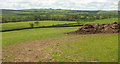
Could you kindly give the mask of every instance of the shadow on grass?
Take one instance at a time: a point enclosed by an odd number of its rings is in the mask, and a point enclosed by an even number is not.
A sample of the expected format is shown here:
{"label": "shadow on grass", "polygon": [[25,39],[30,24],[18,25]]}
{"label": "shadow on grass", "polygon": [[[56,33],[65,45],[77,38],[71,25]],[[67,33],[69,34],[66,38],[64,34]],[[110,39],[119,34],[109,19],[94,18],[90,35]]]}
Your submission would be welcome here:
{"label": "shadow on grass", "polygon": [[34,28],[31,27],[21,28],[8,30],[4,30],[0,31],[1,32],[16,31],[21,30],[30,29],[43,28],[51,28],[64,27],[73,27],[82,26],[84,25],[80,24],[79,25],[75,23],[71,23],[67,24],[60,24],[49,26],[45,26],[33,27]]}

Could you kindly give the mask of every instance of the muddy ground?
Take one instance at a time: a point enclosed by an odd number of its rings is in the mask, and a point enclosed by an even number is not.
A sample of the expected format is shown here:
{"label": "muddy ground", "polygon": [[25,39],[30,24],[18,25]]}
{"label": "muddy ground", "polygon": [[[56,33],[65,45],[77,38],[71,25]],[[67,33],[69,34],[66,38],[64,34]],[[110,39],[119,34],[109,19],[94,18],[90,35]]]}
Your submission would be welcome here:
{"label": "muddy ground", "polygon": [[[46,40],[37,40],[31,41],[23,42],[19,44],[13,45],[8,47],[4,47],[2,51],[3,55],[2,58],[3,62],[35,62],[44,61],[42,62],[49,60],[51,60],[51,56],[49,55],[49,51],[45,51],[45,47],[46,48],[50,46],[55,43],[60,42],[58,43],[63,42],[69,42],[77,40],[79,37],[78,36],[70,37],[66,36],[64,37],[54,38]],[[83,37],[88,37],[86,35]]]}

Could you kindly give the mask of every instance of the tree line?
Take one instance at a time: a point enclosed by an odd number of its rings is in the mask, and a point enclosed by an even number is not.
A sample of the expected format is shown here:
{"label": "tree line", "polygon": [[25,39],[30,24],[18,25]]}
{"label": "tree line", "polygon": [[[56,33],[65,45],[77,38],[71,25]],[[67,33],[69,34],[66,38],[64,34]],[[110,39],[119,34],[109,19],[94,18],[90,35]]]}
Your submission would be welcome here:
{"label": "tree line", "polygon": [[97,20],[110,18],[114,18],[118,17],[118,14],[100,14],[91,13],[87,14],[65,14],[61,16],[60,15],[46,14],[42,14],[38,15],[40,14],[30,16],[18,17],[2,17],[2,22],[1,23],[15,22],[31,21],[38,21],[49,20],[62,21],[81,21],[79,20],[86,21],[92,21]]}

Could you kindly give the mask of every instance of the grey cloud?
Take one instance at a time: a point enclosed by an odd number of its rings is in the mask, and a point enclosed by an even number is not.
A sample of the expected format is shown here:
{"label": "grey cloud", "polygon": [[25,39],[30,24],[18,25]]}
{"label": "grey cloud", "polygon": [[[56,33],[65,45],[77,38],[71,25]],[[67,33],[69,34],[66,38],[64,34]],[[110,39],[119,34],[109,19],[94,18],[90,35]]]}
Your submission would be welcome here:
{"label": "grey cloud", "polygon": [[[5,0],[3,1],[7,1],[9,2],[4,2],[2,1],[4,0],[0,0],[4,3],[0,3],[1,7],[0,5],[0,8],[10,8],[19,9],[23,9],[38,8],[55,8],[70,9],[76,9],[80,10],[78,9],[82,10],[83,8],[83,10],[87,9],[92,10],[106,10],[104,9],[109,10],[111,10],[116,9],[117,11],[118,4],[115,4],[120,0],[108,0],[110,1],[106,0],[106,2],[90,2],[88,3],[83,0],[51,0],[47,1],[49,0],[43,0],[46,2],[44,2],[41,0],[18,0],[20,1],[15,0],[15,2],[10,0]],[[51,1],[53,2],[50,2]]]}

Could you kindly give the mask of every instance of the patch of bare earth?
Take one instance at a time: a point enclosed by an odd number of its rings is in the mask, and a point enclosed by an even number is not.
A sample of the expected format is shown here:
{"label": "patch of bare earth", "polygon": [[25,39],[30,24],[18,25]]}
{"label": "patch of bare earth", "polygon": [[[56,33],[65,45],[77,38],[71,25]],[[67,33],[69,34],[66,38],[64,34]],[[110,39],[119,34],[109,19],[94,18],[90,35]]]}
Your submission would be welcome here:
{"label": "patch of bare earth", "polygon": [[77,31],[65,33],[63,34],[92,34],[105,33],[120,33],[120,22],[112,22],[114,23],[104,24],[86,24],[82,26],[84,27],[79,28]]}
{"label": "patch of bare earth", "polygon": [[[46,59],[49,59],[51,57],[48,53],[50,52],[46,51],[45,52],[45,48],[53,44],[53,43],[60,42],[69,42],[74,41],[80,38],[80,37],[76,35],[77,36],[68,36],[56,38],[54,38],[46,40],[36,40],[32,41],[22,42],[22,43],[10,46],[9,47],[8,49],[4,49],[8,47],[4,47],[2,53],[3,51],[3,55],[2,58],[4,59],[1,59],[5,62],[37,62],[42,61]],[[84,35],[83,37],[88,37],[88,35]]]}

